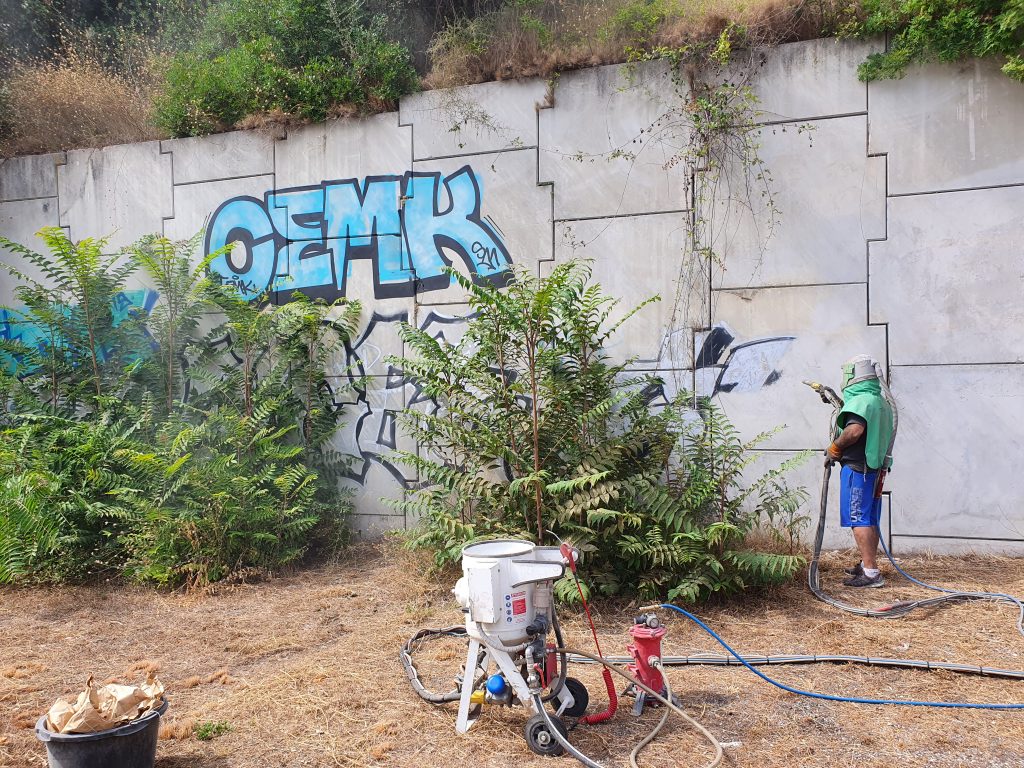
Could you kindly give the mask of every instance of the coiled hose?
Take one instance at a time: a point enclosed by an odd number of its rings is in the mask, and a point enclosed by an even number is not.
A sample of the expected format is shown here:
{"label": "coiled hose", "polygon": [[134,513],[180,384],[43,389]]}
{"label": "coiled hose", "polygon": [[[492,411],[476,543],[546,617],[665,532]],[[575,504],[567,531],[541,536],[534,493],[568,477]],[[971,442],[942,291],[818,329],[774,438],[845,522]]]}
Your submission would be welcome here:
{"label": "coiled hose", "polygon": [[944,604],[977,600],[1013,604],[1018,610],[1016,625],[1019,633],[1024,637],[1024,601],[1007,594],[956,590],[931,585],[914,578],[905,572],[896,562],[879,530],[879,541],[888,560],[899,573],[912,582],[933,591],[943,592],[941,596],[900,602],[874,609],[851,605],[829,595],[821,588],[819,565],[826,522],[828,493],[832,464],[827,464],[824,469],[817,526],[812,557],[808,571],[808,586],[817,599],[846,612],[872,618],[899,618],[919,608],[934,607]]}

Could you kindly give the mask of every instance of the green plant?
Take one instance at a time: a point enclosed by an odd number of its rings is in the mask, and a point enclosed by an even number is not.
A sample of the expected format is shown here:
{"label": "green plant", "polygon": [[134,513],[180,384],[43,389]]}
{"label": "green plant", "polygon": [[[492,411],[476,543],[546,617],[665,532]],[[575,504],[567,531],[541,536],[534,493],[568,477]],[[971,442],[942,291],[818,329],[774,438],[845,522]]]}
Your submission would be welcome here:
{"label": "green plant", "polygon": [[120,421],[105,417],[80,420],[45,414],[22,416],[17,425],[3,430],[3,448],[0,452],[0,584],[25,576],[47,581],[79,581],[98,575],[120,574],[126,563],[125,540],[140,520],[140,510],[147,505],[150,489],[145,479],[137,476],[133,460],[142,450],[139,437],[140,422]]}
{"label": "green plant", "polygon": [[156,453],[140,460],[139,470],[151,474],[158,489],[145,526],[132,541],[134,576],[148,580],[199,586],[251,568],[274,569],[299,560],[316,540],[325,551],[343,543],[348,505],[337,484],[346,458],[330,446],[342,414],[324,390],[328,356],[354,328],[359,311],[358,303],[332,307],[302,299],[278,308],[241,298],[230,286],[208,285],[208,301],[223,314],[224,322],[211,331],[206,342],[191,347],[190,372],[198,391],[155,433]]}
{"label": "green plant", "polygon": [[203,721],[195,724],[194,732],[197,739],[203,741],[208,741],[223,735],[231,731],[231,725],[226,721]]}
{"label": "green plant", "polygon": [[189,240],[176,242],[163,237],[154,236],[144,237],[130,248],[136,263],[163,299],[150,313],[146,320],[146,327],[155,344],[149,368],[155,374],[153,384],[160,393],[165,415],[172,413],[177,403],[185,399],[188,385],[187,372],[181,367],[189,346],[193,342],[203,310],[209,308],[209,282],[206,276],[208,264],[223,252],[218,251],[200,260],[195,266],[191,266],[191,256],[198,250],[202,233]]}
{"label": "green plant", "polygon": [[887,34],[891,36],[889,50],[871,55],[859,68],[859,78],[866,81],[902,77],[910,63],[933,60],[956,61],[971,57],[1006,56],[1003,73],[1024,83],[1024,0],[864,0],[866,15],[860,30],[865,35]]}
{"label": "green plant", "polygon": [[[659,382],[648,374],[629,375],[627,362],[613,363],[604,350],[621,325],[643,306],[624,312],[592,283],[587,265],[573,262],[558,265],[549,277],[538,278],[520,270],[507,290],[477,285],[452,272],[470,294],[471,317],[465,337],[456,344],[445,343],[411,326],[403,326],[402,337],[412,354],[396,362],[436,404],[436,408],[407,410],[402,423],[426,452],[400,454],[401,459],[415,467],[428,485],[395,505],[422,520],[411,544],[435,549],[438,564],[456,560],[466,541],[496,536],[528,536],[543,544],[568,538],[585,553],[588,582],[604,595],[638,592],[645,597],[669,596],[692,600],[713,593],[784,580],[802,564],[801,557],[750,552],[742,544],[767,507],[784,505],[784,487],[772,483],[790,464],[742,487],[741,476],[762,436],[742,444],[723,415],[708,403],[682,395],[661,409],[651,410],[649,391]],[[559,597],[572,600],[572,585],[560,584]],[[762,498],[753,510],[746,509],[749,498]]]}
{"label": "green plant", "polygon": [[602,39],[618,41],[628,49],[635,50],[642,49],[650,45],[653,38],[665,22],[669,15],[667,4],[658,0],[632,0],[621,5],[611,18],[598,32]]}
{"label": "green plant", "polygon": [[200,37],[191,49],[174,57],[165,71],[166,87],[156,103],[156,122],[175,136],[196,135],[227,129],[248,115],[277,112],[312,120],[324,120],[337,106],[347,104],[368,108],[394,104],[399,97],[416,89],[418,82],[406,49],[386,38],[384,18],[367,16],[359,2],[339,3],[334,0],[273,0],[269,3],[250,0],[226,0],[211,9]]}
{"label": "green plant", "polygon": [[[209,257],[191,266],[198,238],[180,244],[151,236],[131,247],[131,258],[102,256],[102,241],[69,242],[61,230],[43,230],[49,257],[9,243],[47,277],[53,288],[33,280],[16,291],[26,307],[5,312],[17,325],[16,337],[0,344],[5,365],[0,371],[0,583],[26,578],[50,581],[81,580],[101,573],[191,588],[252,569],[273,570],[297,561],[312,548],[327,554],[345,542],[348,501],[338,482],[348,459],[332,446],[342,413],[327,388],[327,370],[357,326],[359,303],[327,305],[300,297],[284,307],[242,300],[231,288],[205,278]],[[110,306],[138,264],[161,293],[153,312],[124,316]],[[203,338],[196,338],[201,314],[224,319]]]}
{"label": "green plant", "polygon": [[116,300],[123,290],[126,278],[136,269],[133,260],[104,253],[106,240],[88,238],[74,244],[60,227],[46,227],[38,233],[50,251],[46,256],[0,236],[0,245],[18,255],[42,274],[42,280],[33,279],[11,265],[0,265],[20,282],[14,294],[25,306],[17,314],[16,324],[29,336],[37,339],[36,344],[14,339],[2,342],[0,350],[15,367],[15,375],[22,397],[38,397],[52,414],[72,415],[80,408],[99,410],[123,398],[138,351],[146,345],[137,318],[120,319],[114,312]]}

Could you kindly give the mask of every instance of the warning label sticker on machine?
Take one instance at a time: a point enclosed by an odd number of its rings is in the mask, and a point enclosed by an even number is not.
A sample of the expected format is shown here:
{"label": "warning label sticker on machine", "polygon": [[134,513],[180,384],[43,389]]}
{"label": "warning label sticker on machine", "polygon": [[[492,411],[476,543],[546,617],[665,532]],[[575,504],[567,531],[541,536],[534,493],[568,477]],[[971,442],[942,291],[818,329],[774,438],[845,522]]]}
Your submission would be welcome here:
{"label": "warning label sticker on machine", "polygon": [[526,602],[525,597],[517,597],[514,593],[512,602],[513,614],[514,615],[526,614]]}

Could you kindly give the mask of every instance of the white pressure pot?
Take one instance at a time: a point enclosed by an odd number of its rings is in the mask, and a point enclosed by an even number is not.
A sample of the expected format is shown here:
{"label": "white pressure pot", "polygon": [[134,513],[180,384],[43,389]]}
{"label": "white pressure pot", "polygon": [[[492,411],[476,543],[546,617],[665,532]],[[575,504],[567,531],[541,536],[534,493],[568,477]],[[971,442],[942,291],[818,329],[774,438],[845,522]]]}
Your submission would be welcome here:
{"label": "white pressure pot", "polygon": [[[525,642],[528,638],[526,628],[535,618],[535,591],[538,584],[554,582],[564,574],[565,562],[558,547],[539,547],[526,540],[499,539],[471,544],[464,548],[462,554],[463,577],[458,581],[453,591],[459,604],[467,614],[467,627],[473,635],[472,623],[478,625],[490,638],[500,639],[505,646]],[[550,599],[545,599],[544,612],[550,611]]]}

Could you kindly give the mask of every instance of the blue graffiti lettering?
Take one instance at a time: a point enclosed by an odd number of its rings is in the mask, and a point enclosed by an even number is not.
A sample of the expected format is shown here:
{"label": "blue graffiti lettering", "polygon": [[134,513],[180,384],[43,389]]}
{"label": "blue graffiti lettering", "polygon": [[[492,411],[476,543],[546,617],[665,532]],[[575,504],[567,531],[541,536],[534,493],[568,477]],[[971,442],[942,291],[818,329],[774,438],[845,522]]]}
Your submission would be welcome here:
{"label": "blue graffiti lettering", "polygon": [[345,296],[352,260],[372,260],[375,298],[390,298],[449,287],[451,279],[443,270],[452,263],[448,253],[460,257],[474,280],[502,285],[507,280],[511,257],[499,233],[481,217],[481,184],[468,164],[449,176],[420,172],[323,182],[319,185],[267,191],[263,201],[245,195],[227,200],[214,212],[206,232],[206,254],[211,254],[234,242],[238,245],[211,261],[211,270],[226,284],[234,285],[244,297],[253,298],[266,291],[285,301],[294,290],[326,301]]}
{"label": "blue graffiti lettering", "polygon": [[[24,375],[33,372],[23,353],[12,350],[34,350],[40,356],[45,355],[51,342],[47,328],[22,309],[5,307],[0,307],[0,342],[9,342],[8,348],[13,351],[0,353],[0,368],[9,374]],[[160,295],[154,290],[145,288],[119,292],[113,298],[111,304],[112,322],[116,326],[133,317],[150,313]],[[99,356],[104,359],[114,351],[110,349],[98,349]],[[147,353],[144,349],[129,353],[128,358]],[[156,343],[150,337],[150,347]],[[71,312],[65,307],[65,316]],[[149,337],[148,331],[142,330]],[[63,341],[58,337],[57,342]]]}

